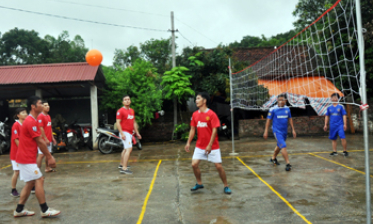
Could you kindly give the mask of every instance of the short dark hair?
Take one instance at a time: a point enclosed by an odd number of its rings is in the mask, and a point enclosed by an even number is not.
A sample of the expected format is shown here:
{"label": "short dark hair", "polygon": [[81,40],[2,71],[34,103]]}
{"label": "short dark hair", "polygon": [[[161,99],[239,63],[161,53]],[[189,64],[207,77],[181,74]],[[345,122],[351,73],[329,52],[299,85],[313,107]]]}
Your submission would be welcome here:
{"label": "short dark hair", "polygon": [[336,96],[339,100],[340,96],[339,93],[334,93],[330,96],[332,97]]}
{"label": "short dark hair", "polygon": [[48,103],[48,101],[47,100],[43,100],[42,103],[43,104]]}
{"label": "short dark hair", "polygon": [[281,94],[276,97],[279,98],[281,97],[285,99],[286,101],[287,99],[287,98],[286,94]]}
{"label": "short dark hair", "polygon": [[122,101],[125,97],[127,97],[131,98],[130,95],[126,94],[122,97]]}
{"label": "short dark hair", "polygon": [[41,98],[37,96],[32,96],[28,98],[27,103],[27,107],[31,112],[31,105],[35,105],[35,107],[37,103],[40,99],[41,101]]}
{"label": "short dark hair", "polygon": [[209,105],[210,101],[210,97],[208,93],[206,92],[200,92],[196,95],[198,96],[202,96],[201,97],[206,100],[206,105]]}
{"label": "short dark hair", "polygon": [[19,107],[21,108],[17,108],[15,112],[14,119],[18,119],[17,115],[19,115],[22,111],[26,111],[27,114],[27,109],[23,107]]}

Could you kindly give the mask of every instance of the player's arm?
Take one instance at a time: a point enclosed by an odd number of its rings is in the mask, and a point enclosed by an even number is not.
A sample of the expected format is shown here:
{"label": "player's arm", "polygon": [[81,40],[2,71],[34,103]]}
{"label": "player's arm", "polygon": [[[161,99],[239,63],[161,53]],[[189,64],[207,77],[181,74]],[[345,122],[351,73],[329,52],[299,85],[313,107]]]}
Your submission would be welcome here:
{"label": "player's arm", "polygon": [[296,134],[295,129],[293,123],[293,119],[291,118],[289,118],[289,122],[292,129],[293,137],[296,138]]}
{"label": "player's arm", "polygon": [[121,119],[116,119],[116,125],[118,130],[121,135],[121,137],[124,141],[126,139],[125,134],[124,135],[120,122],[121,124]]}
{"label": "player's arm", "polygon": [[265,139],[267,139],[268,135],[268,131],[271,121],[270,117],[269,119],[268,117],[267,119],[264,132],[263,137]]}
{"label": "player's arm", "polygon": [[344,131],[348,130],[347,129],[347,115],[343,115]]}
{"label": "player's arm", "polygon": [[41,152],[45,155],[48,162],[48,165],[53,168],[57,167],[56,166],[56,163],[54,158],[49,151],[46,143],[41,136],[39,136],[34,138]]}
{"label": "player's arm", "polygon": [[213,128],[212,131],[212,133],[210,141],[206,149],[205,148],[205,153],[208,154],[212,153],[211,152],[213,143],[217,135],[217,128]]}
{"label": "player's arm", "polygon": [[14,140],[18,148],[19,144],[19,139],[16,139]]}
{"label": "player's arm", "polygon": [[41,136],[43,140],[44,138],[44,141],[48,144],[49,144],[49,140],[47,138],[43,127],[41,126],[39,127],[41,131]]}
{"label": "player's arm", "polygon": [[329,116],[327,115],[326,114],[325,119],[324,131],[327,131],[327,129],[329,121]]}
{"label": "player's arm", "polygon": [[189,136],[185,147],[185,151],[189,152],[190,150],[189,151],[191,141],[192,141],[195,135],[195,133],[196,127],[193,126],[192,125],[189,133]]}
{"label": "player's arm", "polygon": [[136,121],[134,121],[134,127],[135,133],[140,140],[142,138],[138,130],[138,125]]}

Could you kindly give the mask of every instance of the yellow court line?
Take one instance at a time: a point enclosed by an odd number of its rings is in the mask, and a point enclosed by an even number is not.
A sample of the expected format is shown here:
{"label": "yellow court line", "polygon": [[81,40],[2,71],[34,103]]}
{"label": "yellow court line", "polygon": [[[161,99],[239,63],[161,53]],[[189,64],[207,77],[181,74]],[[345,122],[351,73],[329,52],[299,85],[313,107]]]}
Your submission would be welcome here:
{"label": "yellow court line", "polygon": [[[316,155],[312,153],[310,153],[308,154],[319,158],[332,163],[339,165],[346,168],[360,173],[365,175],[365,172],[361,171],[358,170],[353,168],[337,162],[332,160],[327,159],[323,157]],[[371,175],[369,176],[373,178],[373,175]]]}
{"label": "yellow court line", "polygon": [[238,157],[236,157],[237,159],[238,160],[245,166],[260,180],[268,187],[281,199],[299,216],[307,223],[309,224],[313,224],[311,222],[307,220],[304,216],[295,209],[283,196],[279,193],[269,184],[265,181],[251,168],[247,165]]}
{"label": "yellow court line", "polygon": [[4,169],[12,166],[10,165],[6,165],[8,166],[5,166],[1,168],[0,169]]}
{"label": "yellow court line", "polygon": [[156,179],[158,170],[160,165],[162,161],[163,160],[159,160],[158,164],[155,171],[154,172],[153,178],[149,188],[148,192],[144,201],[144,204],[143,204],[141,213],[137,222],[137,224],[141,224],[146,210],[147,203],[153,189],[154,184]]}

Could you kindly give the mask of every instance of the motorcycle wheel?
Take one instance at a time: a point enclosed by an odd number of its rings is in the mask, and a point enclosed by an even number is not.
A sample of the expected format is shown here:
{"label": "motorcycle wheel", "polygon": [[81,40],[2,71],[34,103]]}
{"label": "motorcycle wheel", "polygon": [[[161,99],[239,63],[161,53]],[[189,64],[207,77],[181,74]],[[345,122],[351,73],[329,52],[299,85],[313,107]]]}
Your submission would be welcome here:
{"label": "motorcycle wheel", "polygon": [[103,136],[99,138],[98,143],[98,147],[99,151],[103,154],[109,154],[113,151],[112,147],[104,147],[104,142],[107,141],[108,137],[104,136]]}
{"label": "motorcycle wheel", "polygon": [[137,139],[137,144],[136,145],[138,150],[142,150],[142,145],[140,141],[138,140]]}

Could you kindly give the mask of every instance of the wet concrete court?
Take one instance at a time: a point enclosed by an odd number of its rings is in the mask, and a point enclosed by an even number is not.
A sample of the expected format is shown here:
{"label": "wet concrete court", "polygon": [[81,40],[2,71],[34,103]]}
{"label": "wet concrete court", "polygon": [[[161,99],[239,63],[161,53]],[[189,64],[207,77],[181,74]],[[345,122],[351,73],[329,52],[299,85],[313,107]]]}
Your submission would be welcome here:
{"label": "wet concrete court", "polygon": [[[62,211],[61,216],[50,219],[42,219],[39,214],[40,210],[35,195],[31,195],[26,205],[27,209],[35,211],[36,215],[32,217],[13,218],[12,214],[19,199],[10,197],[10,184],[12,172],[8,155],[0,156],[0,223],[148,223],[294,223],[365,223],[365,176],[357,171],[364,171],[364,157],[362,136],[347,136],[348,145],[350,156],[345,158],[340,154],[330,158],[331,142],[325,137],[303,137],[288,140],[288,149],[293,170],[286,173],[284,159],[279,155],[280,166],[275,167],[268,161],[275,145],[274,139],[247,138],[236,141],[236,149],[239,153],[239,157],[230,157],[231,141],[221,141],[223,163],[233,195],[224,195],[223,186],[213,164],[202,162],[201,167],[203,181],[205,188],[192,193],[190,189],[196,182],[190,165],[192,155],[185,152],[183,143],[159,143],[145,144],[142,151],[134,150],[131,157],[132,175],[119,174],[118,167],[120,152],[104,155],[96,151],[87,151],[54,155],[57,161],[57,172],[45,174],[45,187],[48,206]],[[20,180],[16,188],[20,191],[25,184]],[[373,142],[371,137],[370,142],[371,149]],[[338,151],[342,148],[339,142]]]}

